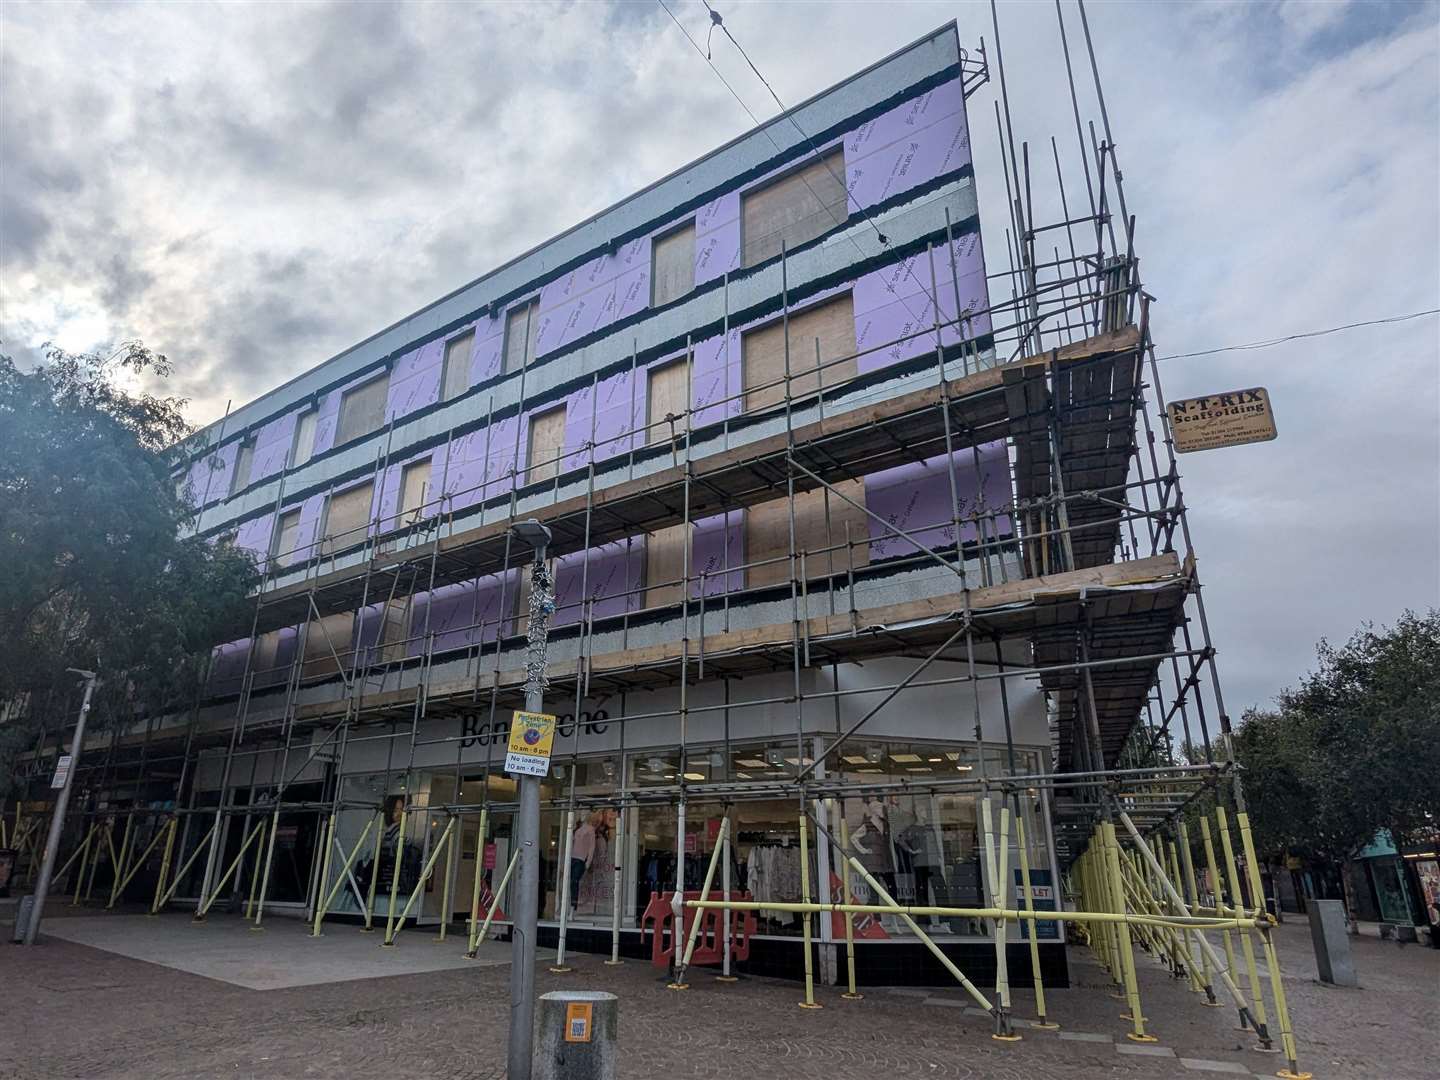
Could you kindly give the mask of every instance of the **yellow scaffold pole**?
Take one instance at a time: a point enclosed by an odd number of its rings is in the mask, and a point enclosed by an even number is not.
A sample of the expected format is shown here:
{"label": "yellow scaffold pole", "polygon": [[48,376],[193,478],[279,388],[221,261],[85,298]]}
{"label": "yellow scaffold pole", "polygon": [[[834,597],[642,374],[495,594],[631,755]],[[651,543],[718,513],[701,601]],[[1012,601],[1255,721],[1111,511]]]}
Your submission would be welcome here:
{"label": "yellow scaffold pole", "polygon": [[163,894],[156,899],[152,913],[156,914],[167,904],[199,855],[207,849],[208,845],[212,842],[218,828],[218,823],[211,826],[189,857],[185,859]]}
{"label": "yellow scaffold pole", "polygon": [[485,919],[478,931],[472,932],[465,955],[466,959],[476,959],[479,943],[486,935],[499,908],[501,895],[503,895],[518,861],[520,853],[519,848],[513,853],[498,887],[494,890],[492,903]]}
{"label": "yellow scaffold pole", "polygon": [[264,829],[265,822],[262,816],[261,821],[247,833],[237,854],[207,898],[204,898],[193,922],[203,922],[208,911],[240,864],[251,843]]}
{"label": "yellow scaffold pole", "polygon": [[[812,913],[807,913],[802,916],[802,929],[805,984],[805,1001],[798,1003],[802,1009],[819,1009],[823,1007],[814,1000],[812,942]],[[811,902],[809,863],[808,823],[806,814],[802,808],[799,816],[802,901],[807,904]]]}
{"label": "yellow scaffold pole", "polygon": [[[1260,1051],[1273,1052],[1275,1048],[1268,1031],[1268,1020],[1250,934],[1242,933],[1240,937],[1242,951],[1245,961],[1254,1009],[1254,1023],[1256,1032],[1261,1041]],[[1223,806],[1216,806],[1216,813],[1218,830],[1234,908],[1243,912],[1245,908],[1244,899],[1233,851],[1226,812]]]}
{"label": "yellow scaffold pole", "polygon": [[106,905],[107,910],[112,908],[117,901],[122,880],[128,866],[128,860],[134,821],[134,813],[133,809],[127,815],[118,861],[114,864],[110,896]]}
{"label": "yellow scaffold pole", "polygon": [[475,863],[472,884],[472,896],[469,910],[467,935],[469,940],[467,947],[473,947],[478,918],[478,912],[484,873],[484,859],[487,841],[488,808],[484,808],[481,812],[476,844]]}
{"label": "yellow scaffold pole", "polygon": [[[1191,844],[1186,823],[1183,819],[1179,822],[1180,852],[1184,875],[1185,901],[1193,911],[1199,904],[1199,895],[1194,867]],[[1214,981],[1208,948],[1203,946],[1199,950],[1202,968],[1201,982],[1207,999],[1202,1003],[1208,1007],[1221,1007],[1222,1003],[1217,1000],[1213,987]]]}
{"label": "yellow scaffold pole", "polygon": [[[685,975],[691,962],[700,927],[701,919],[697,916],[692,922],[673,982],[667,984],[669,989],[679,991],[688,989],[689,985],[685,980]],[[724,840],[728,836],[729,818],[727,814],[721,819],[720,830],[713,849],[701,890],[701,899],[708,899],[716,868],[724,849]],[[677,928],[673,937],[678,949],[679,935],[679,928]]]}
{"label": "yellow scaffold pole", "polygon": [[323,902],[317,908],[312,929],[312,937],[322,936],[321,931],[322,922],[335,898],[341,890],[360,851],[371,830],[379,822],[379,815],[369,820],[344,860],[335,883],[324,896]]}
{"label": "yellow scaffold pole", "polygon": [[172,817],[166,827],[166,841],[161,862],[160,870],[156,883],[155,893],[149,915],[153,917],[157,916],[160,900],[171,863],[173,849],[178,827],[178,817]]}
{"label": "yellow scaffold pole", "polygon": [[387,911],[387,919],[385,935],[380,947],[393,947],[394,923],[399,890],[399,882],[406,837],[405,832],[406,825],[405,816],[407,811],[402,807],[395,848]]}
{"label": "yellow scaffold pole", "polygon": [[[1270,927],[1266,925],[1258,931],[1265,956],[1280,1033],[1282,1047],[1287,1059],[1287,1068],[1276,1073],[1284,1080],[1310,1080],[1311,1074],[1301,1072],[1298,1067],[1297,1052],[1282,977]],[[1253,897],[1263,906],[1262,884],[1247,811],[1239,811],[1236,816],[1248,869]]]}
{"label": "yellow scaffold pole", "polygon": [[[257,858],[251,872],[251,884],[244,912],[244,919],[251,920],[254,911],[257,894],[259,890],[262,873],[262,860]],[[262,817],[260,824],[260,842],[259,847],[265,847],[265,836],[266,820]]]}
{"label": "yellow scaffold pole", "polygon": [[[1136,974],[1129,925],[1123,923],[1117,926],[1116,935],[1119,945],[1120,962],[1133,1031],[1127,1033],[1127,1038],[1136,1042],[1155,1042],[1155,1037],[1146,1033]],[[1122,915],[1125,911],[1124,887],[1121,876],[1118,843],[1114,824],[1106,821],[1101,827],[1103,832],[1106,858],[1109,865],[1113,899],[1117,906],[1116,911]]]}
{"label": "yellow scaffold pole", "polygon": [[169,823],[159,828],[149,843],[133,862],[113,893],[112,899],[107,907],[113,907],[117,899],[142,867],[162,837],[169,833]]}
{"label": "yellow scaffold pole", "polygon": [[[996,993],[999,1010],[998,1030],[992,1033],[992,1039],[1009,1042],[1020,1041],[1023,1037],[1014,1031],[1011,1016],[1011,1003],[1008,972],[1008,922],[1002,915],[995,923],[996,975]],[[1008,883],[1009,871],[1008,865],[1010,810],[1008,806],[1002,806],[999,817],[998,848],[992,873],[994,896],[992,905],[1003,910],[1009,893]],[[985,801],[987,822],[990,816],[988,797]]]}
{"label": "yellow scaffold pole", "polygon": [[[439,932],[435,940],[442,942],[446,939],[447,928],[453,913],[451,909],[452,892],[456,849],[461,846],[462,840],[461,830],[457,829],[455,835],[447,845],[446,853]],[[452,823],[457,819],[452,818]]]}
{"label": "yellow scaffold pole", "polygon": [[451,816],[437,844],[431,852],[422,869],[418,879],[392,930],[387,927],[387,939],[381,945],[393,945],[395,936],[403,927],[406,920],[432,874],[434,866],[442,852],[447,849],[453,834],[456,818]]}
{"label": "yellow scaffold pole", "polygon": [[266,854],[260,888],[255,909],[254,922],[250,929],[258,932],[263,930],[262,924],[279,826],[280,808],[277,793],[277,802],[271,818],[269,834],[265,844]]}
{"label": "yellow scaffold pole", "polygon": [[62,877],[78,856],[82,860],[76,877],[74,894],[70,906],[78,906],[80,901],[80,894],[88,860],[93,837],[98,825],[92,824],[81,845],[61,869],[54,876],[58,878]]}
{"label": "yellow scaffold pole", "polygon": [[[361,933],[373,933],[373,917],[379,872],[380,856],[382,850],[384,834],[387,830],[387,826],[384,822],[384,809],[377,812],[382,821],[376,833],[371,863],[371,871],[364,908],[364,923]],[[401,831],[403,830],[403,813]]]}
{"label": "yellow scaffold pole", "polygon": [[1016,836],[1019,855],[1025,909],[1032,917],[1028,925],[1029,947],[1037,1015],[1038,1019],[1031,1025],[1036,1028],[1050,1030],[1057,1029],[1060,1025],[1048,1021],[1038,945],[1037,921],[1033,918],[1035,910],[1023,814],[1016,813]]}
{"label": "yellow scaffold pole", "polygon": [[337,820],[337,812],[332,809],[326,824],[321,830],[323,838],[323,850],[320,861],[321,866],[319,879],[316,888],[316,905],[315,909],[317,917],[314,923],[311,936],[318,936],[319,919],[323,918],[320,901],[326,894],[330,878]]}
{"label": "yellow scaffold pole", "polygon": [[[846,946],[848,991],[841,996],[848,1000],[860,1000],[864,996],[857,992],[856,982],[854,936],[854,914],[846,911],[844,924]],[[856,900],[851,886],[850,867],[842,852],[849,847],[848,824],[844,816],[842,799],[842,809],[840,819],[840,827],[841,851],[839,860],[842,868],[842,881],[843,901],[848,904],[853,904]]]}

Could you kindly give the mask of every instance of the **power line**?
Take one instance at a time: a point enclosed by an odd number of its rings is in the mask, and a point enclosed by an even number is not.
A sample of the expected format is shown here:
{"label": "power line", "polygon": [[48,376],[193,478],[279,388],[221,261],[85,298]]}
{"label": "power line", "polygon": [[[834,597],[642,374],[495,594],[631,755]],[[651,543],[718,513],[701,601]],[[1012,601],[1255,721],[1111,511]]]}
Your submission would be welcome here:
{"label": "power line", "polygon": [[[689,33],[664,0],[656,0],[695,49],[776,150],[783,152],[783,148],[715,65],[710,55]],[[734,45],[785,114],[785,107],[773,90],[723,23],[721,16],[704,0],[700,0],[710,14],[711,32],[718,25]],[[837,176],[814,142],[790,114],[787,118],[809,145],[816,159],[820,161],[846,195],[847,202],[854,200],[843,178]],[[830,214],[835,224],[843,224],[829,204],[814,189],[803,173],[800,178],[820,206]],[[856,205],[865,221],[874,229],[882,245],[888,247],[889,241],[857,201]],[[929,295],[929,291],[908,265],[908,260],[902,260],[901,264],[907,275],[919,285],[923,294]],[[922,323],[903,296],[898,296],[900,302],[917,326]],[[863,258],[866,254],[852,235],[848,238]],[[930,298],[939,316],[938,295]]]}
{"label": "power line", "polygon": [[1291,334],[1271,339],[1204,350],[1156,357],[1156,361],[1174,359],[1198,357],[1236,351],[1245,351],[1269,347],[1292,341],[1318,337],[1363,327],[1402,322],[1433,315],[1440,314],[1440,307],[1406,314],[1374,319],[1323,329]]}

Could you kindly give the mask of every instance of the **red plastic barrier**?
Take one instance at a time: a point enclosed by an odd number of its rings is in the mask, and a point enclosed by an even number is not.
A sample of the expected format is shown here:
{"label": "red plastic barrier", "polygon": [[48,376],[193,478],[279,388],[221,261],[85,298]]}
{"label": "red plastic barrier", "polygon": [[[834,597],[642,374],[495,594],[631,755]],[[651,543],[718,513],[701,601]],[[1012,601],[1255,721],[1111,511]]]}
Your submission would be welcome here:
{"label": "red plastic barrier", "polygon": [[[679,940],[682,951],[696,917],[700,917],[700,927],[691,961],[692,965],[714,965],[722,963],[724,947],[723,916],[729,914],[731,923],[731,958],[740,961],[748,959],[750,936],[756,932],[757,923],[753,912],[683,907],[682,924]],[[668,968],[676,947],[676,936],[674,932],[673,892],[653,894],[641,918],[642,935],[649,928],[652,934],[652,963],[659,968]],[[731,891],[731,900],[750,901],[750,893]],[[684,901],[700,899],[701,893],[697,890],[683,893]],[[723,891],[711,891],[705,898],[714,901],[724,900]]]}

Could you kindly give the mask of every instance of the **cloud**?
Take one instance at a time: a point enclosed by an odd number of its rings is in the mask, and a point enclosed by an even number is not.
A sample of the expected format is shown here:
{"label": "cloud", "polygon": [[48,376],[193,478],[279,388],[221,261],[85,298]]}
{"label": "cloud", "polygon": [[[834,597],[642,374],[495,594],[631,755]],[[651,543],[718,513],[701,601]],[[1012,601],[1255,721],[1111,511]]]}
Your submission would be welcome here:
{"label": "cloud", "polygon": [[[749,128],[751,120],[656,4],[39,5],[5,4],[0,42],[0,340],[22,358],[50,338],[76,349],[136,335],[176,360],[175,392],[192,398],[197,422],[250,399]],[[1148,288],[1160,352],[1182,352],[1440,305],[1436,4],[1092,4],[1088,10]],[[1162,364],[1165,394],[1176,397],[1263,383],[1274,397],[1282,436],[1273,443],[1186,456],[1180,462],[1231,714],[1268,699],[1309,665],[1313,640],[1440,600],[1436,322],[1425,320],[1273,348]],[[728,25],[787,104],[801,100],[956,16],[953,4],[721,4]],[[1016,139],[1029,141],[1040,218],[1060,215],[1048,139],[1056,137],[1072,212],[1086,199],[1053,7],[1007,3],[1001,26]],[[1004,269],[1005,186],[995,147],[996,80],[971,101],[979,194],[993,273]],[[714,63],[758,116],[774,115],[773,101],[727,40],[714,36]],[[1096,116],[1078,17],[1067,3],[1067,28],[1086,116]],[[997,53],[985,6],[959,8],[962,43]],[[703,47],[710,25],[700,5],[671,5]]]}

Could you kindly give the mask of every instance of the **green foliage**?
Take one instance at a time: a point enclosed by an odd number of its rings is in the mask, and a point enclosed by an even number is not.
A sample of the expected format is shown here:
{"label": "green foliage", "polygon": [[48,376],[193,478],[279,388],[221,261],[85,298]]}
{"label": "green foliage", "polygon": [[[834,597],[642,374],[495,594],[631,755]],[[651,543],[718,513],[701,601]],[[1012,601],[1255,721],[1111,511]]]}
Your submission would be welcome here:
{"label": "green foliage", "polygon": [[[234,547],[182,536],[195,511],[171,479],[179,460],[177,441],[192,431],[183,414],[184,401],[131,391],[125,384],[169,375],[169,361],[134,342],[107,354],[72,355],[53,348],[35,370],[23,371],[8,357],[0,356],[0,703],[29,703],[21,712],[31,727],[71,707],[69,666],[98,671],[104,679],[91,723],[119,722],[192,696],[212,644],[245,635],[250,607],[245,598],[255,579],[253,559]],[[11,719],[0,743],[23,743],[27,725]],[[0,745],[0,790],[5,787],[9,771]]]}
{"label": "green foliage", "polygon": [[1407,611],[1391,629],[1364,627],[1339,649],[1322,640],[1318,648],[1318,669],[1281,697],[1278,711],[1247,713],[1236,733],[1236,747],[1259,844],[1266,853],[1290,852],[1338,862],[1349,858],[1385,828],[1400,842],[1424,837],[1440,824],[1440,610],[1422,616]]}

